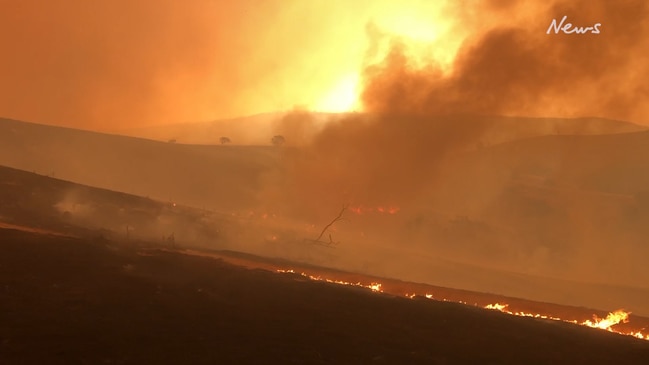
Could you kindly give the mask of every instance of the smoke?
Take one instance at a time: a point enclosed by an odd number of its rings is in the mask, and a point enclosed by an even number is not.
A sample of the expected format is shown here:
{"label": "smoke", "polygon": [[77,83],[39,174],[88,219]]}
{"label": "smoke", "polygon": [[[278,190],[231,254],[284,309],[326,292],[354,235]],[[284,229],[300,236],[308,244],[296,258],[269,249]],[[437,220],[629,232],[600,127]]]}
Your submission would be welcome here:
{"label": "smoke", "polygon": [[[529,6],[527,12],[514,11],[512,3],[505,1],[483,2],[484,8],[480,13],[482,17],[501,20],[492,26],[467,38],[458,52],[450,72],[446,73],[433,62],[418,68],[407,55],[408,44],[393,39],[391,50],[380,64],[365,69],[366,82],[362,97],[368,112],[402,112],[440,115],[463,113],[495,115],[550,116],[569,117],[594,116],[634,121],[644,123],[647,116],[646,104],[641,102],[647,97],[646,76],[649,70],[643,56],[649,49],[647,38],[647,3],[640,1],[606,2],[558,1],[549,7]],[[601,34],[546,34],[553,19],[560,20],[567,15],[566,23],[582,27],[601,23]],[[470,15],[465,15],[467,25],[473,22]],[[529,7],[536,10],[531,17]]]}
{"label": "smoke", "polygon": [[[512,233],[500,228],[530,222],[504,220],[507,202],[489,210],[493,202],[503,197],[507,180],[493,171],[456,171],[461,153],[476,148],[491,127],[476,116],[491,115],[578,117],[593,116],[647,123],[648,70],[647,3],[643,1],[589,1],[519,2],[503,0],[447,2],[434,9],[423,5],[411,11],[440,25],[441,36],[430,42],[413,26],[406,35],[371,16],[375,12],[391,15],[409,4],[364,9],[370,2],[241,1],[236,3],[204,1],[105,1],[11,2],[2,0],[0,43],[5,47],[0,63],[0,110],[5,116],[80,127],[103,129],[245,114],[312,104],[342,74],[361,71],[363,113],[347,115],[316,127],[316,116],[299,110],[285,116],[269,130],[285,136],[288,143],[279,150],[281,167],[263,177],[259,184],[269,188],[258,195],[261,205],[315,224],[326,224],[345,203],[367,206],[394,206],[402,208],[394,220],[374,220],[359,228],[396,235],[399,245],[405,245],[400,225],[412,222],[425,207],[440,213],[421,220],[423,241],[457,246],[460,253],[490,253],[494,259],[509,248],[502,240],[528,246],[530,260],[520,262],[544,267],[552,259],[557,237],[602,248],[608,247],[596,234],[569,235],[596,226],[574,218],[584,215],[564,199],[560,208],[576,214],[548,213],[552,218],[533,222],[535,230]],[[545,34],[553,19],[565,17],[577,27],[601,23],[601,34]],[[537,202],[514,202],[527,214],[549,208]],[[359,28],[367,33],[361,41],[351,34]],[[506,257],[513,261],[522,257],[523,249]],[[531,239],[551,230],[545,242]],[[407,28],[413,23],[408,15],[399,25]],[[610,229],[608,235],[612,242],[619,230]],[[497,217],[486,222],[489,212]]]}
{"label": "smoke", "polygon": [[[492,126],[484,116],[582,117],[593,116],[645,123],[648,67],[643,60],[649,49],[646,20],[649,5],[641,1],[603,2],[561,1],[535,6],[507,1],[485,1],[467,11],[465,5],[446,9],[458,18],[451,30],[464,26],[473,31],[459,46],[454,60],[449,66],[434,57],[420,56],[427,49],[405,37],[394,35],[371,22],[367,26],[368,48],[364,59],[362,100],[366,112],[331,121],[302,150],[285,152],[283,159],[288,178],[283,202],[293,206],[294,214],[315,222],[325,222],[333,217],[344,203],[368,206],[397,206],[401,208],[398,218],[388,221],[377,220],[362,226],[362,218],[352,216],[356,228],[374,230],[375,235],[405,249],[415,239],[438,254],[484,263],[487,257],[491,266],[585,280],[603,280],[596,270],[602,257],[592,247],[605,250],[608,245],[604,237],[622,231],[620,219],[596,214],[592,218],[608,222],[611,227],[599,230],[600,236],[584,234],[595,227],[581,218],[588,203],[571,198],[572,191],[557,201],[531,197],[512,188],[511,172],[485,170],[479,162],[492,166],[486,157],[471,165],[462,160],[461,153],[476,149]],[[583,27],[601,23],[601,34],[546,34],[553,19],[561,20],[564,16],[576,26]],[[408,237],[404,228],[416,221],[421,232],[416,238]],[[556,155],[554,163],[560,166],[566,156]],[[426,207],[439,215],[424,214]]]}
{"label": "smoke", "polygon": [[[642,57],[649,49],[646,34],[647,5],[641,1],[607,2],[557,2],[548,5],[524,6],[508,1],[485,1],[468,13],[463,6],[445,9],[457,18],[456,27],[462,24],[471,29],[482,29],[463,42],[449,70],[434,59],[424,62],[415,56],[419,50],[405,37],[393,36],[371,22],[366,29],[369,40],[365,61],[369,62],[388,47],[381,61],[367,64],[363,71],[364,81],[362,100],[367,114],[350,116],[344,120],[330,123],[316,136],[306,153],[292,160],[295,200],[316,205],[326,201],[358,200],[370,204],[390,203],[405,204],[419,199],[431,186],[449,155],[475,147],[488,126],[477,121],[475,115],[559,116],[564,117],[596,116],[641,121],[646,114],[646,77],[648,68]],[[553,19],[560,21],[564,15],[576,26],[590,26],[601,22],[601,34],[546,34]],[[478,16],[487,20],[478,25]]]}
{"label": "smoke", "polygon": [[318,130],[318,123],[316,115],[304,109],[297,109],[284,115],[275,122],[273,126],[274,135],[280,135],[284,137],[290,146],[303,146],[309,143]]}

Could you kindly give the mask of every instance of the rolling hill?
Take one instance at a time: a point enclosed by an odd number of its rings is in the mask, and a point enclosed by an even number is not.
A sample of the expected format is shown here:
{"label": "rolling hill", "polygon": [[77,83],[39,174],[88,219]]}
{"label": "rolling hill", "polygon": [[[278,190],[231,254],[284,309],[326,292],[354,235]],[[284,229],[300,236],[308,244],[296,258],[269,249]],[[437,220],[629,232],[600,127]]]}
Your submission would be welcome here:
{"label": "rolling hill", "polygon": [[[299,124],[300,133],[304,133],[307,139],[329,122],[345,119],[346,113],[312,113],[296,111],[283,113],[269,113],[237,118],[200,122],[193,122],[115,130],[117,134],[163,141],[175,140],[180,143],[189,144],[220,144],[220,136],[230,137],[234,144],[253,145],[266,145],[274,134],[291,134],[291,128]],[[482,140],[485,145],[489,145],[517,139],[548,135],[589,135],[623,133],[647,130],[647,127],[632,123],[600,118],[578,118],[574,119],[483,116],[471,118],[485,129],[489,129]]]}
{"label": "rolling hill", "polygon": [[135,138],[0,119],[0,164],[93,186],[204,208],[227,210],[236,209],[252,204],[255,200],[256,189],[264,172],[276,165],[277,151],[270,146],[249,147],[233,146],[198,146],[167,143]]}
{"label": "rolling hill", "polygon": [[[256,193],[267,178],[266,174],[278,167],[279,151],[269,145],[251,146],[187,145],[194,142],[216,142],[221,134],[207,133],[201,129],[209,124],[192,124],[172,127],[199,136],[208,136],[214,140],[179,139],[180,143],[171,143],[50,126],[5,119],[0,119],[0,164],[89,185],[201,207],[226,210],[245,208],[256,204]],[[628,123],[597,119],[563,120],[553,119],[486,118],[479,121],[490,125],[489,131],[484,137],[486,144],[509,139],[519,139],[551,133],[619,133],[640,130],[644,128]],[[553,137],[536,141],[537,147],[524,155],[517,151],[513,153],[533,162],[535,158],[546,158],[572,152],[556,150]],[[264,131],[262,125],[277,115],[271,114],[251,118],[217,122],[224,125],[241,124],[244,130]],[[616,155],[607,154],[608,164],[614,164],[631,146],[621,146]],[[504,152],[504,160],[492,161],[505,169],[510,168],[507,161],[510,157]],[[576,154],[570,158],[577,163],[576,159],[590,156]],[[581,149],[579,139],[573,149]],[[624,145],[623,139],[616,139],[616,143]],[[603,141],[613,137],[601,137]],[[607,184],[601,178],[599,184]],[[316,115],[321,119],[327,115]],[[617,165],[622,169],[627,165]],[[626,169],[634,169],[632,164]],[[515,146],[501,148],[519,148]]]}
{"label": "rolling hill", "polygon": [[218,260],[162,251],[141,252],[129,245],[99,244],[83,239],[34,234],[0,228],[0,283],[2,287],[0,306],[0,361],[9,364],[63,364],[86,363],[135,364],[280,363],[321,364],[577,364],[643,364],[649,356],[649,345],[646,341],[565,323],[531,318],[522,318],[461,304],[417,298],[411,299],[328,283],[300,280],[293,275],[283,275],[264,270],[250,270]]}
{"label": "rolling hill", "polygon": [[[336,234],[337,239],[354,243],[354,250],[337,265],[398,278],[456,285],[461,282],[473,289],[496,290],[511,281],[462,279],[461,269],[450,275],[428,268],[422,257],[445,259],[494,272],[505,272],[504,278],[528,275],[559,280],[629,288],[643,293],[648,283],[644,260],[649,254],[646,238],[649,233],[649,133],[638,126],[606,120],[523,120],[519,118],[496,118],[489,129],[490,134],[509,141],[491,145],[489,141],[479,148],[444,161],[439,179],[431,184],[416,206],[389,217],[374,215],[350,216],[351,224],[343,225]],[[279,194],[290,186],[283,175],[282,150],[271,146],[217,146],[170,143],[6,120],[0,120],[0,164],[83,184],[155,199],[166,203],[190,206],[220,214],[260,213],[269,187],[275,188]],[[323,221],[289,222],[280,231],[316,236]],[[546,123],[559,123],[565,131],[587,133],[579,135],[558,135]],[[408,252],[408,261],[388,260],[396,252]],[[364,257],[363,263],[353,262],[355,257]],[[510,290],[523,290],[525,283]],[[306,222],[316,228],[303,228]],[[527,290],[525,295],[534,295],[534,291]],[[298,221],[303,217],[286,217]],[[571,291],[561,289],[564,296]],[[537,293],[542,298],[546,291]]]}
{"label": "rolling hill", "polygon": [[[603,311],[621,307],[643,316],[649,313],[646,299],[649,295],[649,289],[632,286],[628,283],[602,284],[592,280],[574,280],[544,277],[533,273],[523,274],[511,270],[512,266],[501,263],[489,267],[464,262],[470,254],[455,260],[445,259],[437,247],[417,251],[410,247],[378,246],[371,242],[349,240],[334,248],[321,248],[304,243],[300,238],[309,237],[309,232],[292,227],[284,228],[279,219],[264,220],[260,217],[234,216],[82,185],[6,167],[0,167],[0,228],[14,228],[60,236],[76,237],[98,243],[117,242],[149,246],[197,248],[211,250],[232,250],[251,253],[284,260],[284,267],[295,267],[295,262],[309,263],[361,273],[377,275],[453,288],[492,293],[566,305],[595,307]],[[474,250],[485,243],[478,239],[472,245]],[[431,289],[438,295],[445,290],[437,287]],[[278,235],[278,240],[268,241],[269,235]],[[292,241],[296,234],[300,240]]]}

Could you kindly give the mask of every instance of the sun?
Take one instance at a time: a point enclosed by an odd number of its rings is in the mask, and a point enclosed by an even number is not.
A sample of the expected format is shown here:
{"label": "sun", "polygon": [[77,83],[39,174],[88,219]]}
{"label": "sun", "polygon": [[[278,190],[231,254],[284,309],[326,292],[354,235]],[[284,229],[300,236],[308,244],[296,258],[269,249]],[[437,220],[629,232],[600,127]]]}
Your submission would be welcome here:
{"label": "sun", "polygon": [[313,104],[313,108],[315,111],[326,112],[345,112],[356,111],[360,108],[359,97],[359,86],[360,76],[357,74],[348,74],[337,81],[324,95],[320,100]]}
{"label": "sun", "polygon": [[423,2],[420,8],[413,9],[393,4],[384,4],[373,9],[367,19],[379,29],[379,36],[374,38],[368,37],[366,23],[356,28],[360,33],[349,30],[349,42],[354,42],[354,47],[340,46],[335,49],[357,50],[363,48],[363,52],[338,52],[348,55],[348,61],[340,61],[339,66],[333,66],[329,75],[336,75],[327,79],[318,86],[318,90],[312,103],[307,104],[312,111],[329,112],[362,112],[363,106],[361,100],[364,70],[369,66],[382,62],[390,51],[395,39],[404,44],[409,63],[414,67],[424,67],[433,63],[447,74],[450,70],[462,37],[454,33],[452,21],[442,16],[441,5],[431,2]]}

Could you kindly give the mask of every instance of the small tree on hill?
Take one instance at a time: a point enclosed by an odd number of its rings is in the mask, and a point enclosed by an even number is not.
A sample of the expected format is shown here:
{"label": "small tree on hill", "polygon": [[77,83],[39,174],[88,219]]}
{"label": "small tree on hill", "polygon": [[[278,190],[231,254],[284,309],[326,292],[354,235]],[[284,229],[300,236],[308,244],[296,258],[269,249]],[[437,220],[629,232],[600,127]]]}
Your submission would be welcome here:
{"label": "small tree on hill", "polygon": [[224,144],[228,144],[232,142],[231,141],[230,138],[226,137],[220,137],[220,139],[219,140],[222,145]]}

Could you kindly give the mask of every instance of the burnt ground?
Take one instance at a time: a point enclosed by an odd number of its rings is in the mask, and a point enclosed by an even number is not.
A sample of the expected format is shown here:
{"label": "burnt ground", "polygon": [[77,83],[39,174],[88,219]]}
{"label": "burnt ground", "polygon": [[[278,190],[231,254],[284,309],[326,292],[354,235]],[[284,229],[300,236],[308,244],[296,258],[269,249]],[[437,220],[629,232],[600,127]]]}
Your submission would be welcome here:
{"label": "burnt ground", "polygon": [[99,239],[74,238],[0,229],[0,364],[7,364],[308,364],[587,364],[641,364],[649,362],[649,342],[574,325],[512,316],[455,303],[411,299],[372,292],[366,289],[309,281],[299,276],[234,266],[222,260],[148,249],[148,255],[138,254],[139,248]]}

